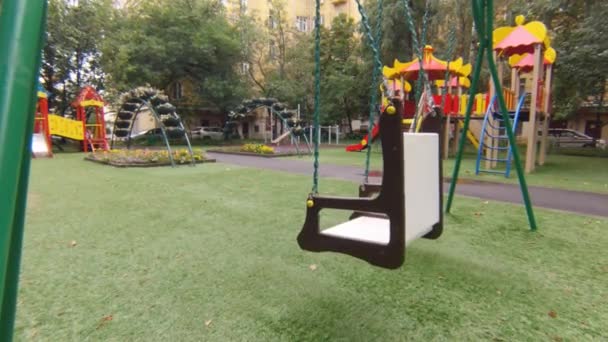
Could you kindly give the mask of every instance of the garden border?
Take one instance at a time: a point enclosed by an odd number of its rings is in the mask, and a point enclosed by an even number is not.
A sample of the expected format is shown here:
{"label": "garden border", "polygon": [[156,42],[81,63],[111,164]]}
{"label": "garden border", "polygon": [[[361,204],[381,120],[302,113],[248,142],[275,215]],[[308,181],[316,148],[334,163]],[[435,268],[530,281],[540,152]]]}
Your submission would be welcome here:
{"label": "garden border", "polygon": [[309,155],[309,153],[301,153],[299,154],[295,152],[284,153],[262,154],[255,153],[249,152],[231,151],[216,149],[210,149],[205,152],[209,153],[229,154],[234,155],[249,156],[267,158],[278,158],[285,157],[300,156]]}
{"label": "garden border", "polygon": [[[131,163],[127,164],[121,163],[117,163],[109,161],[104,161],[95,159],[91,157],[87,156],[88,157],[84,157],[84,160],[103,165],[110,166],[118,168],[142,168],[159,167],[172,166],[171,162],[155,163]],[[205,159],[203,160],[195,161],[196,164],[211,163],[215,163],[217,159]],[[191,161],[183,164],[175,164],[178,165],[192,165]]]}

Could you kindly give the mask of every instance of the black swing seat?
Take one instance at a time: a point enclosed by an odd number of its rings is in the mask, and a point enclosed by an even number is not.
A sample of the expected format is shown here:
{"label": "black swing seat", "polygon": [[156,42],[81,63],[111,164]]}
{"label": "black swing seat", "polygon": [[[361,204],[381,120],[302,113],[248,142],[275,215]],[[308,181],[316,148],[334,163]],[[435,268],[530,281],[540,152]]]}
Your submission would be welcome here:
{"label": "black swing seat", "polygon": [[[443,227],[442,198],[442,170],[440,140],[444,118],[440,115],[429,116],[422,121],[421,133],[402,133],[402,122],[403,107],[399,99],[392,99],[392,104],[398,111],[391,113],[387,110],[381,114],[379,123],[380,127],[383,159],[383,177],[381,185],[363,184],[360,188],[360,198],[333,197],[310,195],[307,202],[306,220],[297,240],[302,249],[315,252],[331,251],[346,254],[366,261],[377,266],[392,269],[400,267],[404,263],[406,246],[414,240],[421,237],[435,239],[441,235]],[[321,209],[334,209],[349,210],[354,212],[349,221],[324,230],[320,229],[320,213]]]}

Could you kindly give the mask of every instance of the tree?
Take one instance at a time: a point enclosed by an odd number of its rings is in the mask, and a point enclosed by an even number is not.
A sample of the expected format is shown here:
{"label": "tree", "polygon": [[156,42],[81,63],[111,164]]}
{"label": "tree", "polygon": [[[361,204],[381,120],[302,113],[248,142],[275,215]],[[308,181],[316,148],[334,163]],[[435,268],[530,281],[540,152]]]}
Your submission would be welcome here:
{"label": "tree", "polygon": [[49,94],[49,104],[60,113],[64,113],[70,106],[71,101],[82,86],[89,84],[99,89],[103,86],[104,76],[100,63],[101,54],[100,50],[106,25],[110,16],[111,0],[82,0],[76,3],[64,0],[51,0],[49,4],[46,39],[43,51],[41,74],[45,88]]}
{"label": "tree", "polygon": [[606,31],[604,18],[608,15],[608,2],[597,0],[574,1],[562,0],[543,0],[532,2],[521,1],[515,1],[511,15],[522,14],[543,21],[547,26],[554,39],[552,45],[557,50],[558,58],[555,68],[553,97],[555,117],[566,118],[575,114],[582,105],[596,107],[598,128],[602,125],[599,114],[605,106],[606,78],[608,74],[608,65],[605,61],[608,56],[608,42],[605,38]]}
{"label": "tree", "polygon": [[321,88],[322,92],[322,115],[321,120],[323,124],[336,124],[344,121],[348,122],[350,131],[352,134],[352,120],[360,117],[360,113],[365,113],[370,87],[369,82],[371,71],[361,59],[360,40],[355,34],[356,28],[353,19],[341,14],[334,18],[331,29],[322,31],[322,62],[321,66],[322,76]]}
{"label": "tree", "polygon": [[188,77],[196,83],[196,93],[202,98],[217,106],[221,111],[225,111],[241,101],[245,94],[245,89],[237,71],[242,58],[242,47],[238,30],[228,22],[224,8],[217,0],[159,0],[152,2],[143,2],[137,11],[129,11],[123,10],[119,12],[112,28],[112,35],[107,37],[104,46],[104,67],[107,72],[110,85],[118,91],[124,91],[135,86],[148,83],[155,87],[165,89],[171,82]]}

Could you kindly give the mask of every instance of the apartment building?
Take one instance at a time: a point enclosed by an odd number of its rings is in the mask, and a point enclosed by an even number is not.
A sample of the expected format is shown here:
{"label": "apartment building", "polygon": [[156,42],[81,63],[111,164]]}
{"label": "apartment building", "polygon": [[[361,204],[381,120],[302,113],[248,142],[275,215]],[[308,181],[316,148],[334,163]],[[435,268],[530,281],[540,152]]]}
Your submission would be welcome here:
{"label": "apartment building", "polygon": [[[314,30],[315,10],[315,0],[279,0],[284,2],[284,8],[287,16],[286,21],[291,24],[297,30],[303,32],[311,32]],[[340,14],[345,14],[359,21],[360,17],[355,0],[321,0],[321,22],[325,27],[329,27],[334,18]],[[240,9],[256,16],[271,23],[275,15],[269,0],[222,0],[223,4],[230,9]]]}

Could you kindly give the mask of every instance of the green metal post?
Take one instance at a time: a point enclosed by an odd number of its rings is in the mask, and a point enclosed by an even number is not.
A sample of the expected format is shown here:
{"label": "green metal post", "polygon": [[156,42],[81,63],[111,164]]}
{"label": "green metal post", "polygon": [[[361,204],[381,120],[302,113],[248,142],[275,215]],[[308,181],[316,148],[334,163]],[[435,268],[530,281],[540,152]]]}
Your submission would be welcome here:
{"label": "green metal post", "polygon": [[30,146],[36,97],[36,89],[46,14],[46,1],[36,0],[3,0],[0,11],[0,195],[0,259],[0,299],[2,303],[0,314],[0,341],[12,341],[16,303],[16,299],[27,190],[27,180],[29,173]]}
{"label": "green metal post", "polygon": [[[527,185],[518,150],[510,121],[510,119],[502,90],[502,86],[499,81],[498,74],[494,59],[491,53],[493,41],[493,0],[486,0],[486,15],[487,19],[486,28],[486,44],[489,51],[487,55],[489,67],[496,93],[501,113],[505,124],[505,128],[512,151],[512,153],[525,206],[531,231],[536,231],[537,227]],[[535,104],[533,99],[532,105]]]}
{"label": "green metal post", "polygon": [[485,51],[483,44],[480,44],[476,58],[472,84],[469,90],[469,98],[467,105],[463,127],[459,143],[451,182],[446,207],[446,212],[449,213],[452,205],[461,164],[465,141],[467,132],[469,127],[472,110],[477,87],[481,72],[481,65]]}
{"label": "green metal post", "polygon": [[[481,65],[485,51],[483,44],[480,42],[476,59],[472,85],[469,90],[469,100],[465,114],[464,128],[463,127],[457,153],[451,182],[446,207],[446,212],[449,213],[452,205],[459,174],[466,135],[470,122],[470,118],[472,111],[473,103],[472,99],[474,98],[476,92],[481,70]],[[472,0],[472,8],[474,23],[479,37],[483,37],[483,34],[485,25],[483,15],[480,15],[481,11],[478,1]]]}
{"label": "green metal post", "polygon": [[452,204],[459,173],[467,130],[469,125],[473,102],[472,100],[476,91],[484,55],[486,55],[493,82],[496,90],[497,97],[512,151],[515,165],[530,227],[531,231],[535,231],[537,227],[527,185],[511,124],[508,112],[502,91],[502,86],[499,81],[498,75],[494,59],[492,54],[493,34],[493,17],[494,13],[492,0],[472,0],[472,4],[473,14],[478,35],[480,39],[480,44],[476,60],[473,81],[470,90],[470,96],[465,116],[464,126],[458,148],[452,179],[450,186],[446,208],[446,212],[450,212]]}

